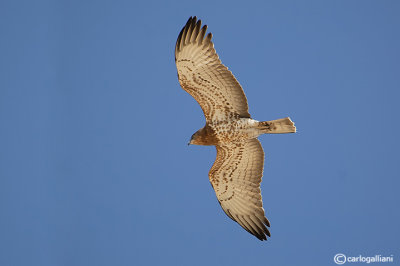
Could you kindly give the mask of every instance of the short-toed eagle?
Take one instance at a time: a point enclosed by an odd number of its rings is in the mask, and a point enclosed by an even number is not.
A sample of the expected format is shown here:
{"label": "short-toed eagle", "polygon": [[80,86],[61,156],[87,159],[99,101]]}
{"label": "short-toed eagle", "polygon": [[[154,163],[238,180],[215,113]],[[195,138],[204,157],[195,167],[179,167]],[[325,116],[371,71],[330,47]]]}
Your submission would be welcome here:
{"label": "short-toed eagle", "polygon": [[175,58],[180,86],[198,102],[205,115],[206,123],[204,127],[193,134],[189,144],[204,145],[215,145],[217,150],[217,157],[209,173],[209,179],[215,191],[218,200],[222,208],[227,215],[242,226],[246,230],[261,240],[266,240],[270,233],[267,228],[270,224],[264,213],[260,188],[263,171],[264,159],[264,153],[261,145],[257,137],[262,134],[269,133],[293,133],[297,130],[289,117],[276,120],[260,122],[251,118],[248,109],[247,100],[242,88],[231,72],[221,62],[214,48],[211,32],[206,35],[207,25],[201,27],[201,21],[191,16],[180,33],[176,43]]}

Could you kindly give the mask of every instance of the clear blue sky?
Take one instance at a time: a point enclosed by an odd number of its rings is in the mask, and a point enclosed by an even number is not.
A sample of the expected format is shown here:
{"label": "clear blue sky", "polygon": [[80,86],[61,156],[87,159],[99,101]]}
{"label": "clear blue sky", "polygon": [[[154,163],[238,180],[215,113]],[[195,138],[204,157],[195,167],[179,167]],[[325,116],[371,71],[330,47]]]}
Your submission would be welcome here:
{"label": "clear blue sky", "polygon": [[[101,1],[1,1],[0,9],[0,266],[135,265],[334,265],[333,257],[337,252],[355,256],[393,255],[398,266],[400,259],[399,167],[400,29],[400,3],[396,1]],[[215,46],[224,64],[230,68],[244,88],[254,119],[269,120],[290,116],[298,128],[298,133],[287,135],[267,135],[260,137],[266,153],[266,162],[262,187],[263,199],[272,237],[266,242],[261,242],[246,232],[224,214],[208,181],[208,172],[215,158],[214,147],[186,146],[191,135],[205,124],[200,107],[178,84],[174,58],[174,45],[179,32],[189,17],[195,15],[202,19],[214,36]]]}

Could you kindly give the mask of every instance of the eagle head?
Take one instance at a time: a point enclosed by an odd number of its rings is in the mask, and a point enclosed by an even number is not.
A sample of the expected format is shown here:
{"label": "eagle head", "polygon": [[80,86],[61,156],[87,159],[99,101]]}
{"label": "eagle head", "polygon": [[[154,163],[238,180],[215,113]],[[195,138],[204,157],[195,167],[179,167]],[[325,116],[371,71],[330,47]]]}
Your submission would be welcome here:
{"label": "eagle head", "polygon": [[202,132],[201,134],[202,129],[199,130],[192,135],[190,141],[189,140],[188,145],[202,145]]}
{"label": "eagle head", "polygon": [[213,130],[210,127],[206,126],[196,132],[192,135],[188,145],[192,144],[197,145],[215,145],[217,144],[217,140]]}

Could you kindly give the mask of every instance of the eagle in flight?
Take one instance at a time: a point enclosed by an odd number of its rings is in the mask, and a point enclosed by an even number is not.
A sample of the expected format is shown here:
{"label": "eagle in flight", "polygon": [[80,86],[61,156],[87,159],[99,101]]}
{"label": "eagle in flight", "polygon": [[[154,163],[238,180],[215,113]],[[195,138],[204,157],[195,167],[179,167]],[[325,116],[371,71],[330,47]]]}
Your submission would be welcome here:
{"label": "eagle in flight", "polygon": [[270,224],[264,213],[260,185],[262,179],[264,160],[264,153],[260,142],[257,138],[260,134],[271,133],[295,133],[296,129],[289,117],[281,119],[262,122],[252,119],[248,111],[248,105],[246,97],[241,86],[227,67],[222,64],[214,48],[211,32],[206,35],[207,25],[201,27],[201,21],[194,17],[190,17],[178,36],[175,49],[175,59],[179,82],[182,88],[192,96],[199,104],[206,118],[205,126],[192,135],[189,144],[202,145],[215,145],[217,152],[216,159],[209,173],[209,179],[224,212],[232,219],[238,223],[248,232],[261,240],[266,240],[270,235],[268,228]]}

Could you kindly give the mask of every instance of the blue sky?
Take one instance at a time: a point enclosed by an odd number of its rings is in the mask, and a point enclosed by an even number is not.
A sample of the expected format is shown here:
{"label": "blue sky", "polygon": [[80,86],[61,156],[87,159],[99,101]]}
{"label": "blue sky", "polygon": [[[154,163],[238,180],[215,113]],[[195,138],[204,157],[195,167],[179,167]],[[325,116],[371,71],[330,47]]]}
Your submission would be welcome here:
{"label": "blue sky", "polygon": [[[338,253],[354,256],[393,255],[396,262],[400,262],[399,241],[399,135],[400,43],[400,5],[397,1],[141,1],[4,1],[0,5],[0,209],[0,265],[315,265],[335,265],[332,258]],[[223,63],[230,68],[245,89],[253,119],[269,120],[290,116],[297,126],[298,134],[260,136],[266,155],[265,171],[261,189],[272,236],[267,242],[261,242],[246,232],[224,214],[208,181],[208,172],[215,158],[214,147],[186,146],[191,135],[205,124],[200,107],[178,84],[174,58],[174,45],[179,32],[189,17],[195,15],[202,19],[214,36],[215,47]]]}

